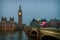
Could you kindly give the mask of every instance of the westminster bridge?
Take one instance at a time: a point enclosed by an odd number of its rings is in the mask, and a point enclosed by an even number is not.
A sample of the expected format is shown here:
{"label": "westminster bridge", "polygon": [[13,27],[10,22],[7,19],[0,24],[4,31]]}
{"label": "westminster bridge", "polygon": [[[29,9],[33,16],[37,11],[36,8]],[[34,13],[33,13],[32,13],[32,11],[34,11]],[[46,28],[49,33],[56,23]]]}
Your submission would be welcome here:
{"label": "westminster bridge", "polygon": [[38,39],[36,40],[60,40],[60,27],[59,29],[55,28],[42,28],[32,27],[28,28],[30,27],[25,27],[24,30],[25,31],[28,36],[29,34],[29,37],[34,37]]}

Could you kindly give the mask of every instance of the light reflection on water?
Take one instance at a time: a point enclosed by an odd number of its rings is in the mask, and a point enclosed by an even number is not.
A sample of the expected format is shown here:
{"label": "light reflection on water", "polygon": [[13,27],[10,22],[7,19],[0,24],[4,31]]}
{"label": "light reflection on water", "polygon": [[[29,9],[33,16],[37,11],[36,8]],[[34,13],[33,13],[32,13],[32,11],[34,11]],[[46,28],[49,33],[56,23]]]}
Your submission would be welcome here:
{"label": "light reflection on water", "polygon": [[0,40],[20,40],[18,39],[23,40],[28,40],[28,38],[24,31],[20,32],[22,33],[16,32],[12,33],[2,34],[0,32]]}
{"label": "light reflection on water", "polygon": [[28,37],[24,31],[20,31],[22,32],[16,32],[3,34],[0,32],[0,40],[34,40],[30,38],[28,38]]}

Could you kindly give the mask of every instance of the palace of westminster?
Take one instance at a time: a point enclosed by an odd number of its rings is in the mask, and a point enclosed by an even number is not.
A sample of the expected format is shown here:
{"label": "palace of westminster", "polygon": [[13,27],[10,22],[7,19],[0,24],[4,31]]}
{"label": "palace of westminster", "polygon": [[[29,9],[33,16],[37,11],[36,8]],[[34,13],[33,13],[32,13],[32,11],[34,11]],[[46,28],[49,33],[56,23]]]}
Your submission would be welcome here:
{"label": "palace of westminster", "polygon": [[22,13],[21,6],[19,7],[18,16],[18,25],[15,21],[14,23],[14,18],[11,18],[10,16],[10,22],[9,20],[8,22],[6,16],[4,19],[2,16],[0,24],[0,30],[14,30],[17,26],[19,29],[22,25]]}

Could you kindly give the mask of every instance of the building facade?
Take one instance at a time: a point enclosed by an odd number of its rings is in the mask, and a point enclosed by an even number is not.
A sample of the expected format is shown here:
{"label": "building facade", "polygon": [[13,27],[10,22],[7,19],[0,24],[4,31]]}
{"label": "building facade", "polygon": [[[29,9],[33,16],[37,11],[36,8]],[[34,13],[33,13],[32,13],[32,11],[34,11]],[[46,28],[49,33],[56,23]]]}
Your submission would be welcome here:
{"label": "building facade", "polygon": [[14,22],[14,18],[11,18],[10,16],[10,22],[9,20],[8,22],[6,16],[4,19],[2,16],[0,24],[0,30],[13,30],[17,27],[20,27],[18,28],[22,27],[22,15],[21,6],[19,7],[18,16],[18,26],[16,22]]}

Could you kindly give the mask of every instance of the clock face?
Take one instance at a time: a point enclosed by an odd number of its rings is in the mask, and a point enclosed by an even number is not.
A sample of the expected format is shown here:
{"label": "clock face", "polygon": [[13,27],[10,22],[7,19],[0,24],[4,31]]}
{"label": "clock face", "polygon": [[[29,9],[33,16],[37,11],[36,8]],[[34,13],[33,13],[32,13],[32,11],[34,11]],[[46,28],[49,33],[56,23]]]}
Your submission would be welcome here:
{"label": "clock face", "polygon": [[19,12],[19,15],[21,15],[21,12]]}

